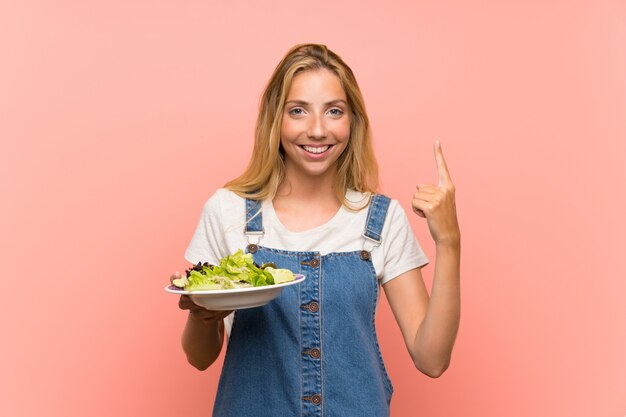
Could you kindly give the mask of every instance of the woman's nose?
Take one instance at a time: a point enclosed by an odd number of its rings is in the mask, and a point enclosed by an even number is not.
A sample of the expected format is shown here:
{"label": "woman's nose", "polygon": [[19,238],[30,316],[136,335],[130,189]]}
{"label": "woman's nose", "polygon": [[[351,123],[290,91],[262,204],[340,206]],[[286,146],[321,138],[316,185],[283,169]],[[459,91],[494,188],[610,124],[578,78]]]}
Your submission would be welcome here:
{"label": "woman's nose", "polygon": [[315,115],[310,118],[310,122],[308,128],[308,136],[311,138],[322,138],[326,137],[326,128],[324,120],[322,116],[315,116]]}

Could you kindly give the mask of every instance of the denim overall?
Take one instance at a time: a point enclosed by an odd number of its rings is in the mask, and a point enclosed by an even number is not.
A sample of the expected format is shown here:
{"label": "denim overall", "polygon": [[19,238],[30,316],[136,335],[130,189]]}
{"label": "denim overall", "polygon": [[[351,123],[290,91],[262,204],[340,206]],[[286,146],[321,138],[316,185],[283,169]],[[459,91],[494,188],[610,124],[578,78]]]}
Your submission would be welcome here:
{"label": "denim overall", "polygon": [[[252,253],[256,264],[272,262],[281,267],[306,276],[304,283],[286,287],[278,298],[263,306],[236,311],[215,401],[213,417],[288,417],[292,416],[363,417],[381,417],[389,415],[389,406],[393,389],[382,360],[375,330],[375,313],[379,292],[379,285],[369,251],[336,252],[321,256],[318,252],[302,252],[273,249],[250,243],[253,236],[263,236],[261,202],[246,200],[246,233],[248,240],[247,252]],[[380,245],[382,229],[390,200],[383,195],[374,195],[371,199],[363,235],[364,243],[372,240],[375,246]]]}

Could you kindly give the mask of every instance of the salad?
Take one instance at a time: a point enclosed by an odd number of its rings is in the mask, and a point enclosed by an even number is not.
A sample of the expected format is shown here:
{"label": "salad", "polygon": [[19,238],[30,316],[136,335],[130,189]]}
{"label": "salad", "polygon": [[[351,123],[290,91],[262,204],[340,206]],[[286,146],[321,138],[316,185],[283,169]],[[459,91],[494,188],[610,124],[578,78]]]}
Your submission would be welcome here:
{"label": "salad", "polygon": [[221,259],[219,265],[213,265],[201,262],[186,270],[186,274],[180,278],[172,280],[172,286],[188,291],[211,290],[219,290],[273,285],[295,280],[294,273],[287,269],[278,269],[273,263],[264,264],[260,266],[254,263],[252,254],[246,254],[240,249],[235,253]]}

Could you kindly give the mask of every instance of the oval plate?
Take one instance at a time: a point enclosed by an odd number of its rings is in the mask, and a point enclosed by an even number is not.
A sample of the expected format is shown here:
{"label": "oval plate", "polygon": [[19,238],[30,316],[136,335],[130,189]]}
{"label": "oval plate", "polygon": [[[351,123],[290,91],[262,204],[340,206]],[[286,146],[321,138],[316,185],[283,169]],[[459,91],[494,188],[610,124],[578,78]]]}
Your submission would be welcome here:
{"label": "oval plate", "polygon": [[286,287],[303,282],[306,279],[304,275],[298,274],[294,274],[295,278],[293,281],[273,285],[254,287],[217,290],[186,291],[172,285],[165,286],[165,291],[173,294],[184,295],[189,295],[195,303],[210,310],[232,310],[257,307],[265,304],[277,297],[282,291]]}

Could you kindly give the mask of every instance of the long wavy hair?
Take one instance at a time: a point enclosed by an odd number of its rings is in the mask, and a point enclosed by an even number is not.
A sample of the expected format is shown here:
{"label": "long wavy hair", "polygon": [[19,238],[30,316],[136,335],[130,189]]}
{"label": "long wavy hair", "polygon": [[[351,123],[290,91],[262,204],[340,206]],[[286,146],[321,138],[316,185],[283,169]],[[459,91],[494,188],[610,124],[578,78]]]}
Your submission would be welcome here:
{"label": "long wavy hair", "polygon": [[284,177],[285,169],[283,152],[280,144],[282,119],[286,100],[294,77],[302,71],[325,69],[332,71],[339,79],[345,91],[351,114],[350,137],[346,148],[337,160],[338,169],[334,187],[338,200],[349,209],[358,210],[367,205],[369,198],[360,208],[345,199],[347,189],[351,189],[371,195],[378,189],[378,168],[373,149],[369,121],[361,92],[351,69],[339,56],[322,44],[300,44],[292,48],[276,67],[262,95],[255,133],[255,142],[251,159],[245,171],[238,177],[226,183],[225,187],[242,197],[257,200],[273,199]]}

